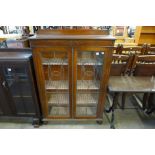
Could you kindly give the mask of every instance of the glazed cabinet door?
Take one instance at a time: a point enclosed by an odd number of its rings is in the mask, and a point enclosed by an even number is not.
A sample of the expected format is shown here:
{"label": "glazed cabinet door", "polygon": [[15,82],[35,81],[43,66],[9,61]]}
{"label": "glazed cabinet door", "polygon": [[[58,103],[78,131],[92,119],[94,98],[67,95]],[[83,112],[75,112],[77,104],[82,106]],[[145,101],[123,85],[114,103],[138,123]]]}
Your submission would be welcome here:
{"label": "glazed cabinet door", "polygon": [[110,65],[112,55],[110,49],[106,48],[94,47],[80,47],[78,48],[74,48],[74,67],[73,65],[74,71],[74,86],[73,90],[74,110],[74,114],[75,118],[102,118],[102,114],[103,112],[106,93],[106,89],[109,75]]}
{"label": "glazed cabinet door", "polygon": [[[2,74],[1,70],[2,71],[0,68],[0,116],[13,116],[15,114],[12,110],[10,103],[9,101],[8,103],[8,97],[6,97],[6,92],[4,87],[5,85],[4,80]],[[1,69],[3,67],[1,66],[0,66]]]}
{"label": "glazed cabinet door", "polygon": [[1,69],[1,74],[3,77],[2,88],[3,86],[3,92],[5,95],[5,99],[7,103],[10,107],[13,114],[11,115],[18,116],[31,116],[35,115],[36,111],[35,110],[34,98],[32,94],[32,86],[33,88],[29,75],[29,70],[27,62],[16,62],[12,61],[14,62],[3,63]]}
{"label": "glazed cabinet door", "polygon": [[33,51],[33,55],[37,80],[41,101],[44,118],[67,118],[72,117],[72,65],[72,50],[71,48],[63,47],[49,47],[42,48],[44,47],[40,47],[38,48],[34,48]]}

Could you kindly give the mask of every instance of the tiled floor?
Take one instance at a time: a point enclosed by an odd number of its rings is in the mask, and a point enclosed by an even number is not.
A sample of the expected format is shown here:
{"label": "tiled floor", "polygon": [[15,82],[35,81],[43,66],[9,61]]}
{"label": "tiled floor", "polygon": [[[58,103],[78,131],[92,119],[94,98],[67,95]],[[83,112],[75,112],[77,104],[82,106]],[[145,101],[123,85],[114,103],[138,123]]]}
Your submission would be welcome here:
{"label": "tiled floor", "polygon": [[[119,108],[118,107],[115,111],[115,125],[116,129],[155,129],[155,113],[154,113],[149,116],[145,115],[142,110],[139,109],[135,103],[135,102],[132,97],[129,97],[124,111]],[[96,121],[92,120],[88,120],[72,121],[71,120],[65,121],[50,121],[47,125],[43,125],[38,128],[41,129],[109,129],[110,127],[109,121],[111,114],[103,114],[103,124],[101,125],[97,124]],[[24,120],[11,120],[10,122],[2,120],[1,120],[0,124],[0,128],[3,129],[9,128],[10,129],[31,129],[35,128],[31,125],[32,120],[31,119],[23,121]]]}

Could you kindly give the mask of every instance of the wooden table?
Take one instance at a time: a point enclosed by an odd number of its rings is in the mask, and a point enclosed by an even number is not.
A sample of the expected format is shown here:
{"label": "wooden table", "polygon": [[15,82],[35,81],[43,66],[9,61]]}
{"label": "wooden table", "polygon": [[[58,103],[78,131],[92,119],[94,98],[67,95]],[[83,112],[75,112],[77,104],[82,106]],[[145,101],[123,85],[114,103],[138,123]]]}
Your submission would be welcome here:
{"label": "wooden table", "polygon": [[[111,76],[109,80],[108,88],[109,92],[114,92],[114,95],[112,105],[106,112],[108,112],[112,111],[111,124],[111,128],[115,128],[114,123],[114,108],[116,105],[118,98],[119,93],[138,93],[151,93],[151,94],[155,93],[155,77],[137,76]],[[143,109],[146,109],[144,108],[145,106],[147,101],[146,99],[144,100],[143,98],[143,102],[145,103],[141,104],[140,101],[136,96],[134,96],[136,100],[140,105],[143,105]],[[149,104],[153,105],[153,101],[149,100]],[[124,96],[124,101],[122,97],[123,103],[124,105],[125,101],[125,98]]]}

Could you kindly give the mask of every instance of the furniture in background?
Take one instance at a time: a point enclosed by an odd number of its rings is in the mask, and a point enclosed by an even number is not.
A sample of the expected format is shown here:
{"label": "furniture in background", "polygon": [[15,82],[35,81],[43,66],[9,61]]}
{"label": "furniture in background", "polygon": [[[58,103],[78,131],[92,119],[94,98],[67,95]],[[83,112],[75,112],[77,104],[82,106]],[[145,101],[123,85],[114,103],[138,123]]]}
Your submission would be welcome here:
{"label": "furniture in background", "polygon": [[116,42],[114,43],[124,43],[126,37],[127,39],[128,36],[127,31],[127,27],[125,26],[113,26],[112,32],[113,36],[117,37],[116,38]]}
{"label": "furniture in background", "polygon": [[[110,77],[108,87],[108,95],[107,95],[109,103],[110,103],[110,108],[105,111],[108,113],[112,111],[111,123],[110,127],[112,128],[116,128],[114,126],[114,109],[118,102],[118,98],[121,92],[122,91],[117,91],[121,88],[124,86],[123,80],[122,82],[123,77],[129,74],[130,73],[129,71],[133,60],[133,56],[131,55],[125,55],[113,54],[112,65],[111,63]],[[111,94],[113,97],[112,102],[111,99]],[[114,87],[118,89],[118,90],[115,89],[114,91],[113,88]],[[123,98],[122,99],[123,101]]]}
{"label": "furniture in background", "polygon": [[[134,69],[134,71],[133,76],[116,76],[110,77],[109,84],[108,88],[109,92],[116,93],[116,94],[123,93],[122,100],[124,106],[125,102],[126,94],[129,93],[135,94],[136,93],[143,93],[143,99],[142,103],[136,95],[134,95],[134,96],[136,100],[140,105],[143,110],[146,110],[149,105],[148,99],[148,95],[151,93],[155,93],[155,77],[154,79],[155,73],[155,55],[135,55],[135,57],[133,61],[132,69]],[[115,99],[110,108],[107,112],[113,111],[112,112],[111,123],[111,127],[114,128],[114,109],[117,103],[115,101]]]}
{"label": "furniture in background", "polygon": [[[2,34],[4,35],[0,35],[0,44],[0,48],[8,48],[6,47],[11,48],[29,48],[29,43],[28,36],[23,36],[20,34]],[[1,45],[2,45],[4,46],[1,47]]]}
{"label": "furniture in background", "polygon": [[0,49],[0,92],[1,96],[0,105],[0,117],[32,117],[33,119],[33,124],[34,126],[38,126],[40,124],[41,116],[37,91],[34,75],[34,72],[32,58],[31,50],[27,49]]}
{"label": "furniture in background", "polygon": [[150,44],[152,44],[154,47],[155,43],[155,26],[138,26],[136,27],[135,36],[135,43],[137,43],[137,45],[141,45],[145,43]]}
{"label": "furniture in background", "polygon": [[5,38],[0,38],[0,48],[7,48],[7,43]]}
{"label": "furniture in background", "polygon": [[26,38],[19,38],[21,39],[12,40],[10,39],[6,41],[7,43],[8,48],[29,48],[29,40]]}
{"label": "furniture in background", "polygon": [[[151,45],[145,44],[141,45],[143,46],[131,47],[123,47],[122,43],[121,45],[120,43],[118,46],[114,48],[113,52],[114,54],[125,55],[133,55],[133,59],[136,59],[134,58],[135,54],[138,55],[147,55],[145,54],[149,55],[153,55],[155,51],[155,48],[150,46]],[[133,70],[132,71],[133,65],[135,63],[130,63],[129,67],[128,65],[128,70],[130,71],[129,75],[131,75]],[[124,109],[124,102],[126,94],[127,93],[123,93],[122,96],[123,96],[122,99],[122,109]],[[135,60],[131,60],[133,61]]]}
{"label": "furniture in background", "polygon": [[136,46],[124,47],[123,44],[118,44],[116,48],[115,46],[113,53],[116,54],[129,55],[134,54],[138,54],[142,55],[148,53],[147,50],[148,50],[150,46],[146,44],[144,44],[141,46]]}
{"label": "furniture in background", "polygon": [[33,56],[37,81],[42,108],[43,114],[43,121],[46,122],[52,119],[95,119],[98,123],[102,123],[103,114],[109,76],[111,62],[112,56],[112,49],[105,46],[113,46],[115,39],[112,37],[105,35],[104,36],[102,31],[98,32],[95,36],[95,31],[90,31],[60,30],[56,32],[51,30],[46,32],[45,31],[38,32],[38,34],[30,39],[30,45],[33,51]]}
{"label": "furniture in background", "polygon": [[136,46],[137,44],[136,45],[134,37],[128,34],[129,26],[113,26],[112,29],[112,35],[116,38],[115,45],[116,46],[120,44],[123,44],[124,47],[132,46]]}
{"label": "furniture in background", "polygon": [[[142,76],[151,77],[152,79],[152,81],[154,81],[155,71],[155,55],[137,55],[136,54],[135,59],[133,63],[133,67],[132,67],[134,70],[133,75],[136,76]],[[142,106],[143,110],[147,109],[146,105],[147,106],[150,106],[145,104],[147,104],[148,98],[150,94],[146,92],[147,93],[144,93]],[[155,86],[155,83],[152,85]]]}
{"label": "furniture in background", "polygon": [[148,55],[146,54],[151,55],[155,55],[155,47],[151,47],[151,45],[146,44],[146,49],[145,54]]}
{"label": "furniture in background", "polygon": [[[143,46],[131,47],[123,47],[122,43],[121,45],[120,43],[118,46],[114,48],[113,53],[115,54],[119,54],[118,55],[118,57],[122,55],[130,56],[131,57],[130,62],[127,67],[127,69],[126,74],[128,75],[132,75],[133,73],[132,74],[133,69],[132,71],[133,66],[133,62],[135,58],[135,54],[138,55],[143,55],[149,52],[146,50],[151,49],[147,47],[150,47],[146,44],[141,45]],[[128,93],[124,92],[122,94],[121,106],[122,104],[122,109],[124,109],[125,101],[127,94]],[[117,71],[117,68],[115,72],[118,73],[117,76],[120,75],[118,69]],[[112,72],[112,76],[114,74],[113,71],[114,73],[113,66],[111,69],[113,70]],[[117,61],[117,55],[116,56],[115,60],[116,59]],[[117,67],[117,64],[116,65]]]}

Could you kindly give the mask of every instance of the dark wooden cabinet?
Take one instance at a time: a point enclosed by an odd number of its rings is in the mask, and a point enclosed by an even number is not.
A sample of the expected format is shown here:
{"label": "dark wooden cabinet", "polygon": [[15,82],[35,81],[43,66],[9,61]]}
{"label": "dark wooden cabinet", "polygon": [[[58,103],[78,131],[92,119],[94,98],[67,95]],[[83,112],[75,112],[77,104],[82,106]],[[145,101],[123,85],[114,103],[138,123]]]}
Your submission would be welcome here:
{"label": "dark wooden cabinet", "polygon": [[112,37],[103,34],[93,35],[88,34],[83,35],[78,33],[76,34],[64,34],[58,33],[58,35],[54,33],[55,34],[39,34],[31,38],[30,39],[30,45],[32,49],[36,75],[37,81],[43,114],[44,120],[55,119],[96,119],[100,124],[102,121],[105,101],[110,68],[112,57],[112,48],[108,46],[113,46],[115,39]]}
{"label": "dark wooden cabinet", "polygon": [[40,114],[39,101],[38,99],[36,86],[34,76],[32,57],[31,51],[27,49],[12,49],[14,50],[8,49],[1,49],[0,52],[0,92],[1,96],[0,105],[0,115],[2,116],[6,116],[27,117],[33,117],[33,123],[35,124],[39,124],[41,115]]}

